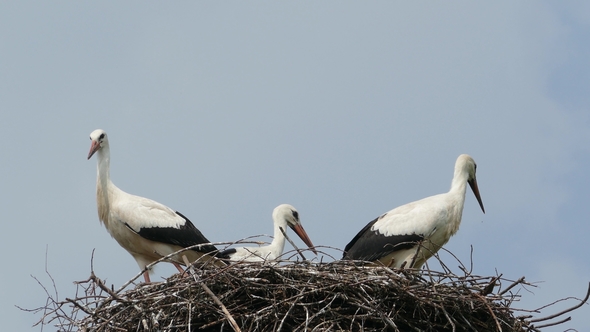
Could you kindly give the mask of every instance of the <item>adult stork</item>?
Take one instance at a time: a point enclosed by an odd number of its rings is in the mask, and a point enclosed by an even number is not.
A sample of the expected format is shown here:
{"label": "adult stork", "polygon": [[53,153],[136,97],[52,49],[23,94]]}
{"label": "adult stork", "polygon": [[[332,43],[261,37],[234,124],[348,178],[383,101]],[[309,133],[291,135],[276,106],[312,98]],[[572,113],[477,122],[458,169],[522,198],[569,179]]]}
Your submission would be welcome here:
{"label": "adult stork", "polygon": [[285,244],[285,236],[281,230],[286,231],[287,226],[293,229],[295,232],[312,251],[317,255],[315,248],[301,224],[298,211],[292,205],[286,204],[282,204],[274,208],[272,216],[274,224],[274,236],[270,245],[261,247],[245,247],[231,248],[221,252],[218,257],[235,261],[258,262],[273,261],[279,258],[283,252]]}
{"label": "adult stork", "polygon": [[483,212],[485,211],[480,195],[476,179],[476,163],[470,155],[462,154],[456,160],[453,179],[449,192],[425,198],[396,208],[384,214],[367,224],[345,247],[343,258],[349,260],[378,261],[386,265],[398,268],[414,268],[418,269],[445,244],[449,241],[450,237],[456,233],[461,221],[467,184],[469,184]]}
{"label": "adult stork", "polygon": [[[123,191],[113,184],[110,178],[110,150],[108,138],[106,132],[100,128],[90,134],[91,146],[88,155],[88,159],[97,153],[97,204],[99,219],[113,238],[134,257],[141,270],[145,269],[147,265],[165,256],[187,247],[199,244],[210,243],[188,218],[164,205],[149,199],[129,194]],[[190,262],[198,261],[202,256],[217,251],[215,246],[208,244],[173,256],[170,261],[180,272],[184,272],[180,264],[185,265],[181,255],[185,255]],[[146,283],[150,283],[149,270],[145,270],[144,277]]]}

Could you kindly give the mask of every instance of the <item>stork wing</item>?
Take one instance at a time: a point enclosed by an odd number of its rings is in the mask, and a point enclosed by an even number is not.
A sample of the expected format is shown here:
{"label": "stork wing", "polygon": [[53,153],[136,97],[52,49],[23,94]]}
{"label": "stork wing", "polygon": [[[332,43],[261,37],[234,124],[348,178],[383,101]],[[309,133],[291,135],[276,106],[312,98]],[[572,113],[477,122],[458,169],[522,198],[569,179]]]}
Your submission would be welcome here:
{"label": "stork wing", "polygon": [[[123,200],[119,200],[118,204],[112,207],[114,216],[131,230],[146,239],[158,242],[176,245],[184,247],[210,242],[192,223],[190,220],[180,213],[176,212],[164,205],[149,199],[133,195],[129,195]],[[207,245],[194,250],[201,252],[211,252],[217,250],[213,245]]]}
{"label": "stork wing", "polygon": [[394,209],[375,219],[366,225],[345,247],[343,259],[352,259],[359,260],[374,261],[386,256],[396,251],[412,248],[418,242],[431,235],[437,229],[439,219],[441,221],[448,212],[442,203],[441,197],[437,195],[404,205]]}
{"label": "stork wing", "polygon": [[344,252],[343,259],[370,261],[375,261],[396,251],[410,248],[423,239],[423,236],[415,234],[392,235],[386,236],[377,231],[372,229],[376,222],[377,222],[384,216],[381,216],[368,223],[345,247]]}

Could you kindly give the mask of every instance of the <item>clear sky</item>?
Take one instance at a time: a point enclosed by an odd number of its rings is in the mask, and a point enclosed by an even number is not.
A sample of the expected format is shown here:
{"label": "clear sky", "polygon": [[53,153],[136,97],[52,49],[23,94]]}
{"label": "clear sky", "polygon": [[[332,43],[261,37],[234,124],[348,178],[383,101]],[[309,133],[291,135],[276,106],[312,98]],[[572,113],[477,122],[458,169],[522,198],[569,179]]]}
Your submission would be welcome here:
{"label": "clear sky", "polygon": [[[467,264],[473,247],[473,273],[536,281],[540,287],[521,291],[524,299],[513,306],[533,309],[565,296],[584,296],[590,277],[588,250],[590,100],[590,1],[403,2],[383,1],[224,2],[84,1],[1,1],[0,6],[0,170],[2,177],[0,189],[2,271],[0,275],[0,320],[7,331],[27,331],[40,316],[19,311],[14,305],[31,308],[45,304],[46,295],[31,275],[50,288],[45,265],[55,280],[60,299],[74,296],[74,281],[87,279],[93,249],[95,274],[118,287],[138,272],[136,263],[109,235],[99,223],[95,203],[96,159],[87,160],[90,132],[100,127],[108,132],[111,145],[111,175],[114,183],[127,192],[154,199],[184,213],[212,242],[233,241],[251,235],[272,233],[271,210],[280,203],[294,204],[313,243],[342,249],[368,221],[401,204],[449,190],[456,156],[468,152],[478,163],[478,183],[487,214],[482,214],[472,193],[468,191],[461,228],[446,247]],[[551,331],[573,328],[590,331],[590,306],[572,312],[573,321]],[[170,276],[176,269],[161,263],[153,279]],[[451,257],[443,255],[446,263],[460,273]]]}

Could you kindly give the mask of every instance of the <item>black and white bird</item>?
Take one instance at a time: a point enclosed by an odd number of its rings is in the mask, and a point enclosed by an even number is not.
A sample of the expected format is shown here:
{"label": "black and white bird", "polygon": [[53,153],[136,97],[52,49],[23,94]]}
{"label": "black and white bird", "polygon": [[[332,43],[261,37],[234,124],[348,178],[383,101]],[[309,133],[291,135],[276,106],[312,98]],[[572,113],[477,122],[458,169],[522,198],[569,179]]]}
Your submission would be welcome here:
{"label": "black and white bird", "polygon": [[220,258],[224,258],[233,261],[258,262],[272,261],[276,260],[282,255],[285,244],[285,237],[281,229],[285,232],[287,231],[286,226],[292,228],[295,232],[310,249],[317,255],[315,248],[301,224],[298,211],[292,206],[288,204],[281,204],[274,209],[272,214],[274,225],[274,236],[270,245],[261,247],[244,247],[232,248],[222,251],[219,255]]}
{"label": "black and white bird", "polygon": [[[149,199],[129,194],[123,191],[113,184],[110,178],[110,150],[108,138],[106,132],[100,128],[90,134],[91,146],[88,155],[88,160],[96,153],[98,158],[97,167],[97,204],[99,219],[113,238],[134,257],[141,270],[145,269],[147,265],[165,256],[187,247],[199,244],[210,243],[188,218],[164,205]],[[170,261],[182,274],[183,270],[180,265],[185,265],[181,255],[186,255],[187,259],[191,262],[201,259],[203,255],[216,252],[216,246],[210,244],[186,251],[173,257]],[[150,282],[149,271],[144,271],[144,278],[146,283]]]}
{"label": "black and white bird", "polygon": [[425,198],[396,208],[384,214],[367,224],[345,247],[343,259],[352,260],[359,260],[375,262],[379,261],[385,265],[400,268],[413,268],[418,269],[444,245],[457,231],[461,221],[465,198],[467,184],[469,184],[483,212],[485,211],[479,192],[476,179],[476,163],[470,155],[463,154],[458,157],[455,164],[454,175],[449,192]]}

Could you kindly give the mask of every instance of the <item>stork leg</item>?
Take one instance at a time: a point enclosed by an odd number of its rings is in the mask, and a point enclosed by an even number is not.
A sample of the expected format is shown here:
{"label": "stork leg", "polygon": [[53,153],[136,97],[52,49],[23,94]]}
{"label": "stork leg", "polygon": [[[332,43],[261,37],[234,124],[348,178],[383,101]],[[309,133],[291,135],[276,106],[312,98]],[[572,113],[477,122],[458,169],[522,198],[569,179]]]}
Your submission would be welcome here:
{"label": "stork leg", "polygon": [[147,283],[151,283],[149,275],[149,271],[147,269],[143,274],[144,276],[145,281],[146,285]]}
{"label": "stork leg", "polygon": [[172,262],[177,269],[183,278],[184,277],[187,275],[185,270],[183,269],[181,265],[175,262]]}
{"label": "stork leg", "polygon": [[386,266],[389,268],[393,267],[395,263],[395,258],[391,258],[391,259],[388,265]]}

